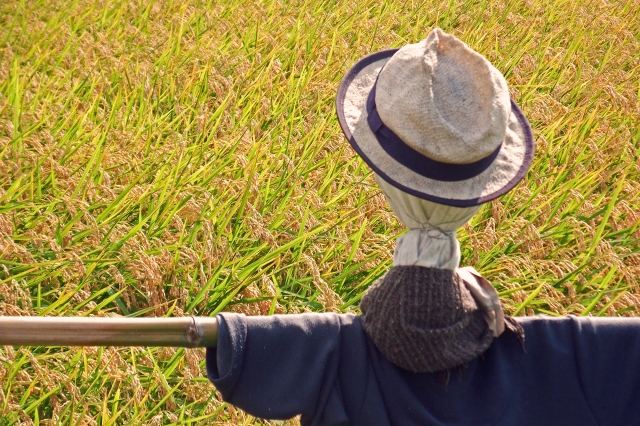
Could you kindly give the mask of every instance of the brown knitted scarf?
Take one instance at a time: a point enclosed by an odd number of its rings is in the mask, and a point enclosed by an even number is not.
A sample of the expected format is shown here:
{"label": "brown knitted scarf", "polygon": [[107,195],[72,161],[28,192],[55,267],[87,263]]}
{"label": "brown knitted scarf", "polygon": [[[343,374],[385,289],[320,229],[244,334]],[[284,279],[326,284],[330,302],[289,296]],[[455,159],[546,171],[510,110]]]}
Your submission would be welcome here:
{"label": "brown knitted scarf", "polygon": [[463,282],[453,271],[415,266],[395,266],[371,286],[363,297],[360,305],[364,330],[382,353],[392,362],[400,367],[413,372],[432,372],[450,369],[464,364],[482,354],[492,343],[493,337],[481,312],[471,294],[466,288]]}

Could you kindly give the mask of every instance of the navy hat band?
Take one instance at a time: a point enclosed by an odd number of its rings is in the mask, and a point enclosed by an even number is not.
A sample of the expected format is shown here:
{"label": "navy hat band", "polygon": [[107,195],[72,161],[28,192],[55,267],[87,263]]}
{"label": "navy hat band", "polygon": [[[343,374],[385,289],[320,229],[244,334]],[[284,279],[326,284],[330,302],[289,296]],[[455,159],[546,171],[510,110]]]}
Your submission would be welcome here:
{"label": "navy hat band", "polygon": [[377,79],[367,99],[368,124],[380,145],[389,156],[408,169],[424,177],[435,180],[450,182],[460,181],[470,179],[484,172],[493,162],[498,155],[503,144],[501,144],[488,156],[472,163],[464,164],[454,164],[441,162],[427,157],[406,144],[388,127],[382,121],[376,108],[375,98]]}

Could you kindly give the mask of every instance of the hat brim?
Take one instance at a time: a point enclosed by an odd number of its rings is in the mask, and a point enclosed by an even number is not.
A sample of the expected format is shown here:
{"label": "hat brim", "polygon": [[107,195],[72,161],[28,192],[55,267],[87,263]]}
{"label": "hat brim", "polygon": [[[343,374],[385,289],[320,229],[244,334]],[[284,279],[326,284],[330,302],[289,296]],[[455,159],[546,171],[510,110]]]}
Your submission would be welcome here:
{"label": "hat brim", "polygon": [[374,172],[394,186],[412,195],[442,204],[460,207],[468,207],[478,205],[499,197],[513,188],[525,175],[533,160],[534,142],[530,125],[515,102],[511,101],[511,113],[505,138],[499,153],[489,167],[479,174],[469,179],[454,181],[440,180],[426,177],[411,170],[401,164],[388,154],[382,147],[368,125],[366,101],[380,71],[384,65],[398,49],[377,52],[367,56],[359,61],[347,72],[340,85],[337,97],[337,114],[340,125],[347,139],[353,148]]}

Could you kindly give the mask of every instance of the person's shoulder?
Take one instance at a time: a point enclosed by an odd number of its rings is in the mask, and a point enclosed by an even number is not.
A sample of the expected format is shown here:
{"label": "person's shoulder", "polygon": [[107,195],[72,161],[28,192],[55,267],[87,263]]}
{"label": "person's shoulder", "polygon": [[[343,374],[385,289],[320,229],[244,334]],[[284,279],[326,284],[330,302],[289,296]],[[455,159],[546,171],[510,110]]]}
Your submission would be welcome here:
{"label": "person's shoulder", "polygon": [[246,316],[243,314],[225,312],[218,315],[227,323],[242,323],[250,326],[253,328],[277,328],[282,329],[293,328],[310,331],[314,329],[333,328],[361,328],[359,316],[352,314],[326,313],[316,313],[278,314],[267,316]]}
{"label": "person's shoulder", "polygon": [[568,315],[554,316],[541,314],[533,316],[513,317],[519,324],[526,328],[544,328],[548,327],[555,328],[573,328],[628,327],[636,327],[640,326],[640,317],[605,317],[583,316]]}

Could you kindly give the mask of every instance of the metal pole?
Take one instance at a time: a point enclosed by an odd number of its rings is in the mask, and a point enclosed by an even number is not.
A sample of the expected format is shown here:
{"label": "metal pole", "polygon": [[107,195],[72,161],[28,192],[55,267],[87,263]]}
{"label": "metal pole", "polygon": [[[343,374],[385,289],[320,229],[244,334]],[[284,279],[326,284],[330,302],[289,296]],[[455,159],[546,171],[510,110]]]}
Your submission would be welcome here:
{"label": "metal pole", "polygon": [[35,317],[5,316],[0,318],[0,345],[31,346],[144,346],[201,347],[215,347],[217,342],[217,321],[215,317],[141,318],[87,317]]}

